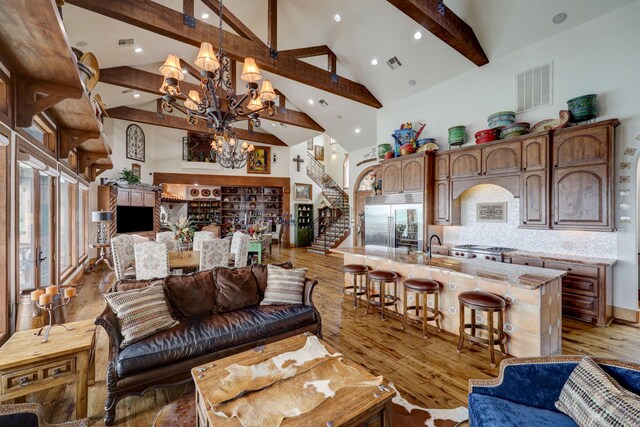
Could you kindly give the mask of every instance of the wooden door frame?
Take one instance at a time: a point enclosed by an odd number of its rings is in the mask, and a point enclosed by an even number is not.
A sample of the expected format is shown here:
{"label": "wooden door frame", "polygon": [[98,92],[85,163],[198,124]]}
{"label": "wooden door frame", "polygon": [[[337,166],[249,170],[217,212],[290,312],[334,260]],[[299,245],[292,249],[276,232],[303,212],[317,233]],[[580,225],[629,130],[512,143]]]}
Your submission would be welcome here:
{"label": "wooden door frame", "polygon": [[[8,271],[9,273],[9,247],[10,215],[8,215],[10,188],[9,179],[11,171],[10,161],[11,157],[10,145],[0,148],[0,191],[4,191],[0,198],[0,212],[6,212],[0,218],[0,303],[4,309],[4,312],[0,311],[0,345],[4,343],[10,335],[11,326],[10,317],[11,310]],[[0,133],[11,141],[11,130],[0,125]]]}
{"label": "wooden door frame", "polygon": [[[358,201],[358,194],[369,193],[366,195],[374,195],[374,191],[358,191],[361,181],[371,172],[375,170],[382,172],[382,165],[376,164],[377,165],[370,166],[364,169],[358,176],[353,186],[353,198],[352,196],[353,204],[354,222],[357,230],[358,216],[358,212],[360,211],[360,207]],[[357,232],[354,231],[354,245],[357,245]]]}

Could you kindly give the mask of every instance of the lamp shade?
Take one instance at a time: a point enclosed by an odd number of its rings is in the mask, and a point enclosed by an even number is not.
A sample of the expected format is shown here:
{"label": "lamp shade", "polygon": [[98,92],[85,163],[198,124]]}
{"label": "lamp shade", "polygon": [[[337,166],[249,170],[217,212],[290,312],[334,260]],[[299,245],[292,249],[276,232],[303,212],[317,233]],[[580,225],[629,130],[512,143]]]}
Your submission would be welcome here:
{"label": "lamp shade", "polygon": [[262,84],[262,88],[260,94],[260,98],[264,101],[273,101],[276,97],[277,96],[274,90],[270,81],[271,80],[264,80]]}
{"label": "lamp shade", "polygon": [[260,98],[254,98],[256,99],[252,99],[247,106],[247,109],[251,111],[256,111],[262,109],[263,107],[262,100],[261,102]]}
{"label": "lamp shade", "polygon": [[162,75],[166,78],[173,78],[181,82],[184,78],[184,74],[181,67],[180,63],[180,59],[175,55],[169,54],[165,62],[159,69]]}
{"label": "lamp shade", "polygon": [[198,109],[198,105],[201,101],[200,95],[199,95],[198,91],[194,90],[190,90],[192,91],[189,91],[189,98],[187,98],[184,102],[185,107],[186,107],[192,110],[196,110]]}
{"label": "lamp shade", "polygon": [[111,211],[93,211],[92,214],[92,222],[99,222],[108,221],[112,220],[113,216]]}
{"label": "lamp shade", "polygon": [[258,81],[262,79],[262,77],[255,61],[253,58],[249,57],[245,59],[242,72],[241,79],[248,82],[252,83]]}
{"label": "lamp shade", "polygon": [[194,62],[196,66],[207,71],[212,72],[218,69],[220,66],[219,62],[216,57],[211,43],[203,42],[200,47],[199,53]]}

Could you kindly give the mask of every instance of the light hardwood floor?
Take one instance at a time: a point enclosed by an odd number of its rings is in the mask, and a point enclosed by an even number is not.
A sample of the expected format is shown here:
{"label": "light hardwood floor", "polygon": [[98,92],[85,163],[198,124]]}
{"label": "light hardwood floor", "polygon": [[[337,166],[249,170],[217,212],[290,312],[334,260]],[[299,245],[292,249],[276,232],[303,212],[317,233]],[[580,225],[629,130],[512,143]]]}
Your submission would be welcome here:
{"label": "light hardwood floor", "polygon": [[[399,320],[391,319],[383,323],[376,314],[364,315],[364,308],[352,309],[352,298],[342,298],[342,256],[324,256],[312,254],[300,249],[280,249],[275,244],[270,262],[292,260],[295,267],[308,267],[308,276],[320,280],[313,297],[321,313],[325,340],[348,357],[395,384],[405,398],[417,404],[429,408],[451,408],[467,404],[467,386],[469,378],[484,378],[496,376],[498,369],[489,367],[487,351],[477,346],[472,349],[466,348],[462,354],[456,353],[457,337],[449,333],[433,331],[428,340],[422,339],[420,327],[412,327],[402,332]],[[640,330],[631,326],[615,324],[606,328],[598,327],[564,318],[563,324],[563,349],[565,354],[587,354],[625,359],[640,362]],[[130,397],[118,402],[116,422],[118,426],[150,426],[158,410],[184,392],[185,386],[151,392],[142,397]],[[113,273],[101,270],[83,278],[78,286],[78,296],[70,307],[69,320],[91,319],[100,312],[105,302],[100,294],[110,287],[114,279]],[[98,327],[96,384],[89,388],[89,415],[96,425],[102,425],[103,409],[105,398],[105,371],[107,348],[106,334]],[[74,387],[64,387],[44,395],[33,395],[29,401],[46,402],[46,413],[52,423],[71,419]]]}

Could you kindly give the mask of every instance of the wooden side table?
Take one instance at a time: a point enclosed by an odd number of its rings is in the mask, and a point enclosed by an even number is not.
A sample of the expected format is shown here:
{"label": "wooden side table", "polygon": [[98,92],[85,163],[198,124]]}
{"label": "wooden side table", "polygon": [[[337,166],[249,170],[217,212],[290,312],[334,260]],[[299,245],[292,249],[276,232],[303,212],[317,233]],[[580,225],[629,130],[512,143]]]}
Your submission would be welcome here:
{"label": "wooden side table", "polygon": [[94,264],[89,266],[89,264],[85,270],[85,273],[90,273],[94,271],[100,263],[105,263],[110,270],[113,270],[114,268],[111,261],[111,244],[109,243],[104,244],[96,243],[90,245],[90,249],[98,249],[98,257]]}
{"label": "wooden side table", "polygon": [[91,320],[66,323],[74,329],[68,332],[62,328],[51,329],[48,342],[42,344],[41,337],[35,335],[36,329],[17,332],[0,348],[0,402],[20,398],[32,393],[70,383],[76,382],[76,419],[86,418],[88,410],[88,384],[95,379],[95,363],[94,340],[96,327]]}

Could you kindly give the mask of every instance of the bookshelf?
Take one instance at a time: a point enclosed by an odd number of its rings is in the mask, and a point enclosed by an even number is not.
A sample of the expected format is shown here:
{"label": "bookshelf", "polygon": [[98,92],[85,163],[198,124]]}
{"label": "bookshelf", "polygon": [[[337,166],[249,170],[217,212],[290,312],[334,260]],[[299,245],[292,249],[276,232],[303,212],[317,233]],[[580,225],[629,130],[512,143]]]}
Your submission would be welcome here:
{"label": "bookshelf", "polygon": [[221,187],[221,221],[236,226],[244,227],[259,221],[270,223],[273,231],[276,224],[281,222],[283,218],[283,191],[282,187]]}

